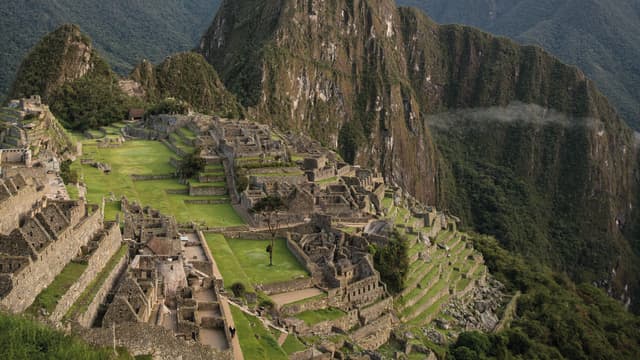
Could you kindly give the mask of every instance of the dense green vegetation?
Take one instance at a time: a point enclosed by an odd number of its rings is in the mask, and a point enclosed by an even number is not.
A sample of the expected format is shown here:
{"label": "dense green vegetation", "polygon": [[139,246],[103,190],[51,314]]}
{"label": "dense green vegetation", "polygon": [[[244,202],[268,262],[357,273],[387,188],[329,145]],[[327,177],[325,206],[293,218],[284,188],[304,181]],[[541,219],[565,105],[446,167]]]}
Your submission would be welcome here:
{"label": "dense green vegetation", "polygon": [[572,0],[554,1],[526,0],[504,1],[444,0],[398,0],[399,5],[415,6],[422,9],[437,21],[443,23],[459,23],[475,26],[496,34],[510,37],[522,43],[540,45],[564,61],[578,66],[590,77],[596,81],[604,93],[610,98],[627,122],[637,130],[640,126],[640,65],[636,60],[640,55],[640,7],[635,0]]}
{"label": "dense green vegetation", "polygon": [[155,103],[167,98],[174,98],[184,101],[192,106],[194,110],[204,113],[216,114],[227,117],[240,117],[243,113],[242,107],[236,100],[235,96],[226,90],[213,67],[199,54],[187,52],[170,56],[157,66],[145,61],[138,65],[131,75],[132,79],[137,81],[143,86],[148,101]]}
{"label": "dense green vegetation", "polygon": [[[435,126],[433,134],[441,154],[441,207],[461,217],[465,225],[479,232],[494,235],[506,249],[523,254],[531,261],[550,265],[556,270],[567,273],[578,282],[597,282],[608,278],[613,263],[629,273],[618,275],[632,280],[635,276],[634,255],[622,233],[617,229],[612,231],[610,225],[612,218],[607,212],[615,203],[611,197],[603,194],[587,198],[589,173],[593,172],[593,166],[585,156],[590,145],[584,134],[585,128],[581,126],[568,126],[559,120],[545,123],[528,122],[526,112],[516,116],[514,121],[498,121],[481,112],[471,112],[438,119],[434,117],[433,122],[446,122],[447,126]],[[612,181],[613,169],[606,173],[606,181]],[[566,150],[561,153],[555,151],[561,146]]]}
{"label": "dense green vegetation", "polygon": [[96,349],[76,338],[54,330],[46,326],[24,318],[7,315],[0,313],[0,359],[22,360],[55,359],[97,360],[102,359],[130,359],[131,357],[126,354],[115,356],[112,349]]}
{"label": "dense green vegetation", "polygon": [[172,53],[191,49],[196,45],[199,38],[210,23],[220,2],[219,0],[193,0],[179,1],[157,0],[132,1],[116,0],[107,2],[92,0],[33,0],[26,3],[22,2],[4,1],[0,3],[3,30],[0,34],[0,41],[3,45],[3,50],[0,54],[0,100],[6,95],[20,63],[31,47],[44,35],[65,23],[74,23],[79,25],[93,38],[99,51],[104,54],[111,65],[119,74],[123,75],[131,71],[138,62],[145,58],[155,62],[162,61],[164,57]]}
{"label": "dense green vegetation", "polygon": [[75,25],[63,25],[55,31],[42,38],[22,63],[11,91],[11,98],[28,97],[32,95],[40,95],[46,103],[51,104],[51,110],[66,127],[77,130],[84,130],[116,122],[125,118],[128,108],[141,105],[139,101],[124,94],[118,85],[118,78],[111,70],[109,66],[92,47],[91,40]]}
{"label": "dense green vegetation", "polygon": [[196,153],[191,153],[186,156],[180,161],[178,165],[177,174],[180,178],[185,179],[189,179],[194,177],[205,169],[206,164],[206,160],[202,158]]}
{"label": "dense green vegetation", "polygon": [[406,280],[409,272],[409,258],[408,253],[409,249],[407,237],[394,229],[393,235],[387,245],[383,247],[376,247],[372,245],[372,249],[375,269],[380,272],[381,280],[386,284],[388,289],[392,294],[396,294],[404,289]]}
{"label": "dense green vegetation", "polygon": [[118,80],[116,76],[102,59],[98,59],[95,63],[93,71],[78,80],[65,84],[53,92],[50,101],[52,111],[61,122],[68,128],[81,131],[111,124],[122,120],[126,118],[128,110],[133,107],[140,107],[142,102],[123,93],[118,84]]}
{"label": "dense green vegetation", "polygon": [[474,244],[483,254],[490,271],[512,291],[520,290],[523,295],[518,299],[515,317],[506,329],[495,334],[486,334],[474,332],[462,334],[450,348],[450,357],[457,360],[468,359],[506,359],[511,358],[536,359],[637,359],[640,355],[640,319],[627,311],[615,300],[602,291],[588,284],[576,285],[565,276],[553,272],[547,268],[529,264],[523,258],[513,255],[499,246],[496,240],[490,237],[475,235]]}

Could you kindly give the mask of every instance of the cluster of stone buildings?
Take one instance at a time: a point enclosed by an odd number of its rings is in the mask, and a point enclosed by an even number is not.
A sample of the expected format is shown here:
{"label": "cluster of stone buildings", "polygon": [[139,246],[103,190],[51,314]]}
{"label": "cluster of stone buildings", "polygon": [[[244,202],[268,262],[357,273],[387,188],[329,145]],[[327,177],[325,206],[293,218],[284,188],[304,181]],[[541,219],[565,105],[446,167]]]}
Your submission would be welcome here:
{"label": "cluster of stone buildings", "polygon": [[345,311],[345,316],[333,321],[328,321],[310,326],[293,316],[282,320],[285,326],[302,336],[317,335],[326,335],[337,332],[348,333],[357,345],[365,349],[375,349],[388,341],[392,328],[398,321],[393,312],[393,301],[373,264],[372,256],[369,251],[371,241],[364,235],[354,235],[343,232],[331,226],[331,217],[326,215],[315,215],[310,223],[292,229],[287,234],[287,247],[311,274],[315,286],[327,292],[326,301],[307,304],[303,310],[314,310],[331,307]]}
{"label": "cluster of stone buildings", "polygon": [[264,219],[258,214],[254,214],[251,210],[260,199],[270,196],[280,197],[285,204],[286,210],[279,212],[277,221],[282,224],[293,224],[302,222],[316,213],[327,214],[346,221],[356,219],[361,222],[381,212],[381,203],[385,191],[384,180],[372,171],[344,163],[336,153],[325,149],[319,143],[304,136],[291,133],[283,134],[276,132],[266,125],[257,124],[249,121],[237,121],[222,119],[213,119],[209,128],[210,140],[209,155],[226,159],[230,165],[226,170],[234,178],[245,177],[246,188],[236,188],[235,183],[231,185],[230,193],[237,191],[238,210],[255,226],[264,226]]}
{"label": "cluster of stone buildings", "polygon": [[99,253],[108,259],[119,247],[120,232],[114,237],[112,224],[104,224],[102,214],[97,206],[88,206],[82,201],[54,200],[44,197],[43,185],[36,179],[17,176],[0,179],[0,257],[0,304],[14,312],[21,312],[31,305],[38,294],[49,285],[70,261],[86,259],[88,255]]}
{"label": "cluster of stone buildings", "polygon": [[230,341],[228,327],[222,310],[218,291],[222,281],[214,276],[209,250],[204,247],[202,235],[191,229],[185,229],[181,234],[174,219],[148,207],[144,208],[135,203],[130,203],[124,198],[121,205],[125,220],[124,239],[129,245],[131,261],[114,291],[113,299],[107,306],[101,325],[108,328],[115,324],[138,323],[145,323],[163,327],[173,333],[177,337],[202,343],[215,349],[224,350],[228,349]]}

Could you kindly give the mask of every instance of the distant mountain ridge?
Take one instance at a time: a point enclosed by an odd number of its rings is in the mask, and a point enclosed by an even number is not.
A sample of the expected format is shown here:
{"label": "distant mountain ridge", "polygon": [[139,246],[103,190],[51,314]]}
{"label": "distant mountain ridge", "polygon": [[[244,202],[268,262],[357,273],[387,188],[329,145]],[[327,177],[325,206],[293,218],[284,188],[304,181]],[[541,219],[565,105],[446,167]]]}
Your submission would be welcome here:
{"label": "distant mountain ridge", "polygon": [[625,120],[636,130],[640,130],[640,45],[640,1],[634,0],[398,0],[398,4],[419,7],[440,24],[457,23],[478,27],[495,34],[507,36],[522,43],[540,45],[566,63],[575,64],[597,83],[602,92],[609,97]]}
{"label": "distant mountain ridge", "polygon": [[176,52],[189,50],[195,47],[199,38],[211,21],[219,4],[219,0],[140,0],[136,1],[114,0],[107,1],[85,0],[22,0],[22,1],[0,1],[0,42],[2,46],[0,53],[0,99],[4,98],[7,93],[22,60],[31,48],[47,33],[66,23],[78,24],[94,41],[94,45],[104,56],[115,71],[123,75],[127,74],[144,58],[156,63],[162,61],[164,57]]}

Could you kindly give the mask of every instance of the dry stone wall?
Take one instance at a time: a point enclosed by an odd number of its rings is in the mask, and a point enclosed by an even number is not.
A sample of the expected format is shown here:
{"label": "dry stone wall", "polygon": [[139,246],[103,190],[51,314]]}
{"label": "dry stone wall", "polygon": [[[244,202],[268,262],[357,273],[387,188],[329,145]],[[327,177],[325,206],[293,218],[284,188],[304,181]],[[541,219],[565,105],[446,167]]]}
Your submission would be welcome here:
{"label": "dry stone wall", "polygon": [[[13,195],[8,195],[8,189],[4,183],[9,181],[9,179],[0,180],[0,234],[7,234],[14,229],[19,227],[19,223],[20,217],[32,210],[34,206],[44,195],[44,189],[33,184],[28,185],[19,190]],[[7,193],[7,197],[3,199],[3,193]]]}
{"label": "dry stone wall", "polygon": [[109,275],[95,295],[93,300],[88,306],[86,311],[78,316],[75,320],[80,325],[86,328],[90,328],[95,321],[101,305],[106,302],[107,295],[115,286],[120,276],[126,268],[128,261],[128,256],[123,256],[113,270]]}
{"label": "dry stone wall", "polygon": [[58,240],[52,242],[38,260],[33,262],[26,268],[13,277],[13,289],[0,303],[14,313],[22,312],[33,303],[36,296],[51,283],[64,268],[78,253],[80,247],[86,245],[103,226],[101,214],[98,210],[94,212],[73,228],[69,228],[59,235]]}
{"label": "dry stone wall", "polygon": [[88,266],[80,277],[59,301],[55,309],[50,316],[50,320],[55,321],[60,321],[86,288],[102,270],[106,264],[117,251],[120,247],[122,243],[122,238],[118,224],[112,223],[107,229],[98,247],[91,256],[88,261]]}
{"label": "dry stone wall", "polygon": [[[127,348],[133,356],[152,355],[154,359],[167,360],[173,360],[178,359],[189,360],[232,359],[231,350],[218,351],[196,342],[183,340],[175,337],[172,332],[162,327],[144,323],[126,323],[115,325],[115,331],[116,345]],[[102,347],[113,347],[113,329],[111,328],[76,329],[79,335],[92,344]]]}

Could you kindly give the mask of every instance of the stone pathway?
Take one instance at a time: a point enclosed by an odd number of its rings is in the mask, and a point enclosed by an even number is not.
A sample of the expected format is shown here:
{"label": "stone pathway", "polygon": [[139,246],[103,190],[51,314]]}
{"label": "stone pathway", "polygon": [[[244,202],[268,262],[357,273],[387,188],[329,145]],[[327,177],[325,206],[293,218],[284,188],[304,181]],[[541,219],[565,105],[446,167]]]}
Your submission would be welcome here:
{"label": "stone pathway", "polygon": [[315,288],[307,288],[309,289],[298,290],[285,293],[270,295],[271,299],[278,305],[280,306],[292,303],[309,298],[320,295],[324,293],[322,290]]}

